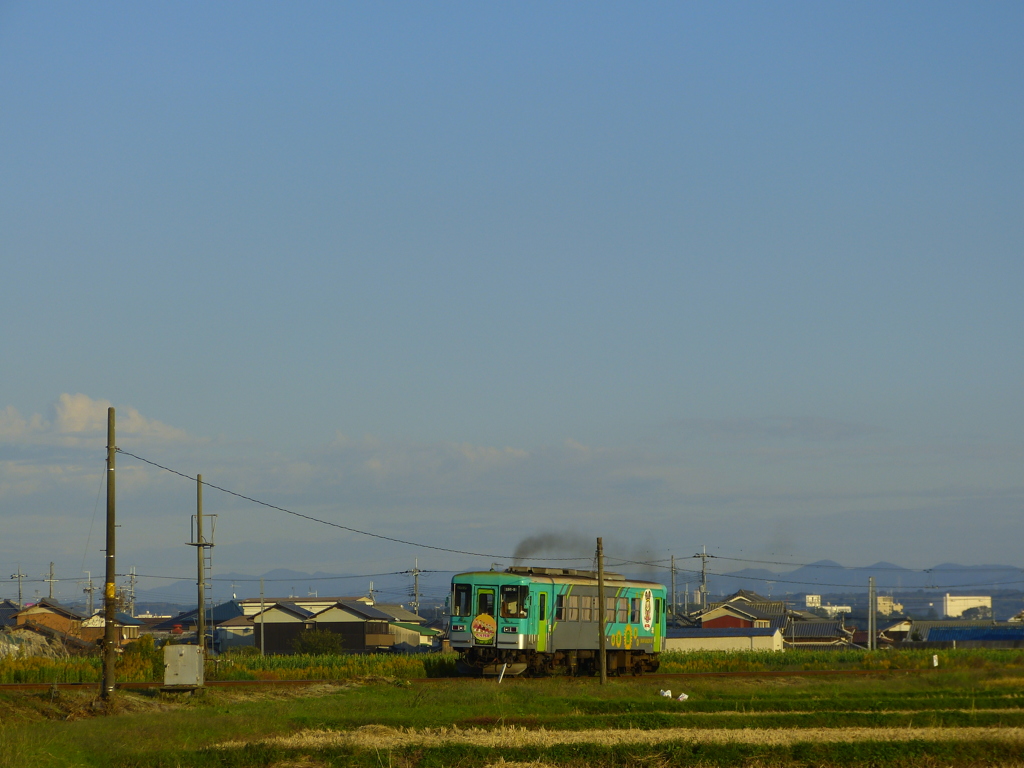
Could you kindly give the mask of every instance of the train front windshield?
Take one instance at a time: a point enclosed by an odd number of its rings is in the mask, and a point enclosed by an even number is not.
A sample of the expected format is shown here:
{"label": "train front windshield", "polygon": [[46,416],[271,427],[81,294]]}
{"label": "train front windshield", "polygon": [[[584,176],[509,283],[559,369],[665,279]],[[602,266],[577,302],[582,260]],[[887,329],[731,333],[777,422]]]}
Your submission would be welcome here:
{"label": "train front windshield", "polygon": [[502,585],[500,592],[501,599],[500,606],[500,614],[502,618],[524,618],[527,616],[526,607],[526,601],[529,590],[528,586],[510,585]]}
{"label": "train front windshield", "polygon": [[463,617],[472,615],[472,586],[467,584],[457,584],[454,585],[451,615]]}

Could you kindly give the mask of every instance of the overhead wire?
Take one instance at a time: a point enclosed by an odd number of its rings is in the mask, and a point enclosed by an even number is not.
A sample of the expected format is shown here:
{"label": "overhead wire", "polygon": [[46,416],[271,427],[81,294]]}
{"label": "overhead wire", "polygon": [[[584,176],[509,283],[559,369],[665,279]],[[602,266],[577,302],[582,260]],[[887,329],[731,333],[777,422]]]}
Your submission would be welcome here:
{"label": "overhead wire", "polygon": [[[297,517],[357,534],[414,547],[457,554],[501,560],[514,560],[512,556],[474,552],[410,541],[358,529],[338,523],[325,520],[284,508],[280,506],[251,497],[208,482],[204,480],[203,485],[244,500]],[[117,452],[136,459],[150,465],[192,481],[197,481],[196,477],[160,464],[119,448],[114,448]],[[544,561],[572,561],[589,560],[589,557],[537,558],[532,559]]]}

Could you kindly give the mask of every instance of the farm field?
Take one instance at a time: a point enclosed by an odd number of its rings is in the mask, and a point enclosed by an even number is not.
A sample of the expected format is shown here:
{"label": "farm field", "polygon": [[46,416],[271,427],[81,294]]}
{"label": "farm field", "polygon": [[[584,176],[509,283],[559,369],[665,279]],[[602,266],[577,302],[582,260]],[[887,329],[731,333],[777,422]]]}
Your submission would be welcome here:
{"label": "farm field", "polygon": [[[619,678],[602,688],[594,678],[492,681],[453,679],[412,681],[399,675],[359,677],[298,687],[267,684],[244,690],[208,689],[195,696],[144,691],[119,691],[113,713],[100,716],[92,708],[94,693],[53,689],[41,692],[0,691],[0,766],[271,766],[275,768],[334,766],[611,766],[615,765],[816,766],[867,766],[1024,765],[1024,668],[1016,653],[982,653],[912,672],[877,671],[855,676],[768,676]],[[686,702],[659,696],[662,687],[689,694]]]}

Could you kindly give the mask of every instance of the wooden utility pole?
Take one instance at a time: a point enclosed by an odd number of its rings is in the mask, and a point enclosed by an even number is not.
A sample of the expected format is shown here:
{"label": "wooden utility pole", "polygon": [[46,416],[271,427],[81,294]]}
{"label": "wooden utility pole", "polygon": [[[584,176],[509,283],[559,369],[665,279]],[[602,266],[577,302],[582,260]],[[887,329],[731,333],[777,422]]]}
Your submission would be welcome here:
{"label": "wooden utility pole", "polygon": [[115,521],[115,457],[116,453],[115,438],[115,408],[108,407],[107,482],[106,558],[104,597],[104,641],[102,698],[108,702],[114,694],[117,636],[116,620],[115,551],[116,526]]}
{"label": "wooden utility pole", "polygon": [[607,684],[606,632],[605,627],[605,612],[604,569],[603,538],[597,537],[598,588],[598,617],[599,639],[599,658],[600,680],[602,685]]}

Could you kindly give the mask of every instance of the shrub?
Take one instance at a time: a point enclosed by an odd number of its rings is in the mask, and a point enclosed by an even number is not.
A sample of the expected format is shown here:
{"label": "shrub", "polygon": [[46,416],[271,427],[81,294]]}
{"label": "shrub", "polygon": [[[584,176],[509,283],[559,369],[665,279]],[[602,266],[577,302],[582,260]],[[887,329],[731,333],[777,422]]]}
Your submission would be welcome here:
{"label": "shrub", "polygon": [[320,629],[314,629],[301,633],[292,643],[292,647],[295,653],[302,655],[334,655],[343,652],[343,639],[339,634]]}

